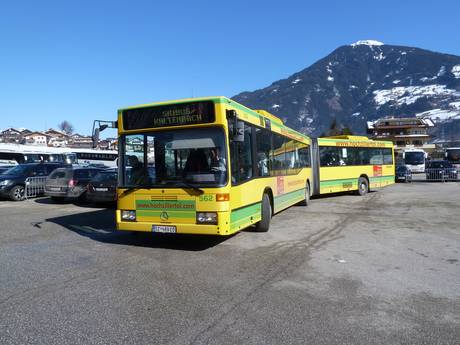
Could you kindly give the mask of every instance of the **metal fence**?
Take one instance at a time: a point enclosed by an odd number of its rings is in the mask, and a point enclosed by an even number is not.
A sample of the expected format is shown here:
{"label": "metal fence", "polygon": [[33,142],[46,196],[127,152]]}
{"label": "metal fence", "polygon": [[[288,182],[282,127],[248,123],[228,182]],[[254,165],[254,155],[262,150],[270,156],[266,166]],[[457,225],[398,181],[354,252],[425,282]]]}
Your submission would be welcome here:
{"label": "metal fence", "polygon": [[36,177],[30,177],[25,180],[25,188],[24,195],[25,199],[36,197],[44,194],[45,186],[46,176],[40,176]]}
{"label": "metal fence", "polygon": [[441,182],[456,181],[460,181],[459,179],[458,172],[456,168],[426,168],[425,171],[426,181],[437,181]]}

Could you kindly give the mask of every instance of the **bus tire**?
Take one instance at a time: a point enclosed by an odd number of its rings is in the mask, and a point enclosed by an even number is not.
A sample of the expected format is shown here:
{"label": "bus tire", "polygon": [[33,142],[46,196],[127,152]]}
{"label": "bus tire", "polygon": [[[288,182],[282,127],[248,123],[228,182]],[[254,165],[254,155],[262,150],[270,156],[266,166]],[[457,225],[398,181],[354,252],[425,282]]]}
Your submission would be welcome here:
{"label": "bus tire", "polygon": [[310,187],[308,183],[306,185],[305,191],[304,200],[303,200],[298,204],[301,206],[308,206],[308,205],[310,201]]}
{"label": "bus tire", "polygon": [[369,185],[368,180],[364,177],[359,177],[358,182],[358,187],[357,194],[361,196],[362,196],[366,195],[369,191]]}
{"label": "bus tire", "polygon": [[52,202],[56,203],[60,203],[64,202],[65,198],[64,197],[54,196],[49,197],[51,198]]}
{"label": "bus tire", "polygon": [[10,194],[9,195],[11,200],[16,201],[21,201],[25,199],[25,190],[24,186],[20,185],[16,185],[10,190]]}
{"label": "bus tire", "polygon": [[270,222],[272,214],[272,208],[269,195],[265,193],[262,198],[261,213],[261,220],[257,223],[255,227],[255,231],[260,232],[266,232],[269,230]]}

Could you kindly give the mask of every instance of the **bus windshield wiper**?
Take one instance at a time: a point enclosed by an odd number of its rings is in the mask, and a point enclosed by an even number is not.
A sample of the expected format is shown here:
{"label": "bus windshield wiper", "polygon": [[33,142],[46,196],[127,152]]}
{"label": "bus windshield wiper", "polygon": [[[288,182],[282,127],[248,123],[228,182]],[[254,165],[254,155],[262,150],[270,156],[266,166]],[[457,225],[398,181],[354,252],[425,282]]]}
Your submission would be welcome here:
{"label": "bus windshield wiper", "polygon": [[131,193],[137,190],[144,188],[152,188],[152,185],[148,184],[144,184],[146,185],[139,185],[127,187],[118,187],[125,189],[122,193],[122,195],[126,195]]}
{"label": "bus windshield wiper", "polygon": [[182,181],[181,180],[180,185],[181,185],[186,187],[192,189],[201,195],[204,194],[204,191],[198,187],[188,182]]}

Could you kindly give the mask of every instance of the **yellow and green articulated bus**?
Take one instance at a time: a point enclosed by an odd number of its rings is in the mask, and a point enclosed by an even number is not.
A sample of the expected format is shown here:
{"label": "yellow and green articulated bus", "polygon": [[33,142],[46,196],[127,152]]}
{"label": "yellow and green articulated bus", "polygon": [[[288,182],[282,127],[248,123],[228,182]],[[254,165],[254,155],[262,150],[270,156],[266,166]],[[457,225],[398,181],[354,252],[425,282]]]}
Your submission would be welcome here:
{"label": "yellow and green articulated bus", "polygon": [[384,141],[374,141],[362,136],[337,136],[314,139],[312,147],[312,155],[314,170],[314,194],[324,194],[351,191],[356,191],[359,195],[364,195],[371,189],[375,189],[395,183],[394,151],[392,142]]}
{"label": "yellow and green articulated bus", "polygon": [[279,118],[262,110],[252,110],[226,97],[207,97],[148,104],[122,109],[118,111],[119,159],[118,204],[116,214],[116,223],[119,230],[167,233],[229,235],[252,225],[256,231],[267,231],[273,214],[297,203],[308,204],[312,191],[311,142],[310,138],[285,126]]}
{"label": "yellow and green articulated bus", "polygon": [[118,111],[119,157],[118,205],[116,213],[116,223],[119,230],[167,233],[230,235],[252,225],[256,231],[268,231],[272,215],[295,204],[308,205],[311,195],[351,191],[364,195],[371,189],[385,186],[394,182],[394,157],[392,142],[372,141],[365,137],[347,136],[312,139],[283,125],[282,120],[263,110],[252,110],[225,97],[207,97],[148,104],[122,109]]}

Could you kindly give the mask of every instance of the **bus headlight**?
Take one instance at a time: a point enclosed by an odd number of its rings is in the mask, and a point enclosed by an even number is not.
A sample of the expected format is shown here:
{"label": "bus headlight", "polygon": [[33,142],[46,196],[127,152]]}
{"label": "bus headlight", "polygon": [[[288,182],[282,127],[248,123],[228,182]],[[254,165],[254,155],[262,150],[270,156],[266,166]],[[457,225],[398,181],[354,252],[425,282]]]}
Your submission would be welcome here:
{"label": "bus headlight", "polygon": [[217,224],[217,213],[215,212],[198,212],[196,216],[197,225],[198,224]]}
{"label": "bus headlight", "polygon": [[121,212],[121,216],[122,220],[129,221],[136,221],[136,211],[132,210],[122,210]]}

